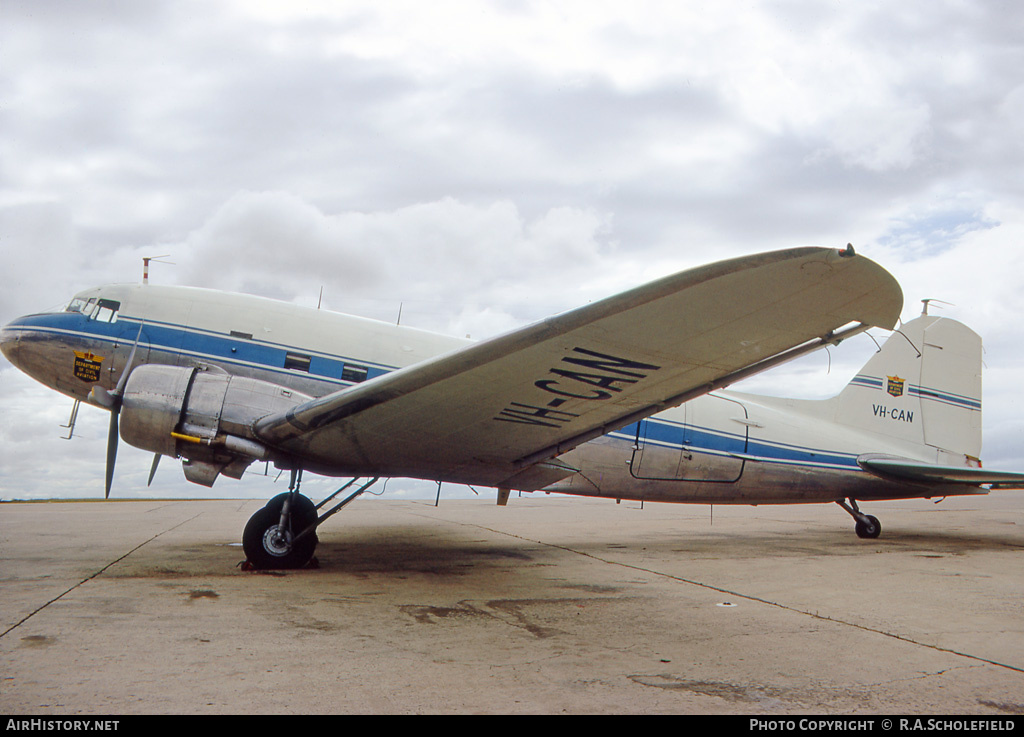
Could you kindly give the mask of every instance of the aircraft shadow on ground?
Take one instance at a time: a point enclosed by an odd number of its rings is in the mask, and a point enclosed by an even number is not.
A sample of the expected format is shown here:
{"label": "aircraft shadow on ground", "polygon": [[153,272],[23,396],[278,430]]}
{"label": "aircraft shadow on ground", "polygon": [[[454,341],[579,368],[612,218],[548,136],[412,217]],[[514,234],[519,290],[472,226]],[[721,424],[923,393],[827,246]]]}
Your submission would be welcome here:
{"label": "aircraft shadow on ground", "polygon": [[795,531],[790,527],[779,531],[680,532],[672,537],[661,534],[658,538],[596,535],[592,539],[526,541],[519,537],[504,544],[498,540],[447,533],[443,536],[414,527],[400,528],[390,527],[376,531],[330,532],[322,536],[316,553],[320,568],[353,573],[421,573],[437,575],[467,575],[475,569],[520,569],[530,566],[556,566],[565,555],[580,554],[606,560],[638,554],[646,558],[689,556],[693,558],[737,558],[848,557],[883,554],[941,557],[994,552],[1018,553],[1024,549],[1024,536],[1014,533],[982,534],[966,530],[893,530],[878,540],[860,540],[849,529]]}

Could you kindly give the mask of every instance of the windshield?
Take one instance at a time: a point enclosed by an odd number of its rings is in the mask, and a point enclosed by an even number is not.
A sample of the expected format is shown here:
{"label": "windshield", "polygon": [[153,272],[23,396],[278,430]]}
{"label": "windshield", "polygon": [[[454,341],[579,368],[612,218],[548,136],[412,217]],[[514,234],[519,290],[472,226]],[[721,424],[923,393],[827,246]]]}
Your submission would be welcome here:
{"label": "windshield", "polygon": [[79,297],[74,297],[64,310],[68,312],[77,312],[89,316],[94,308],[97,300],[94,298],[86,300],[86,299]]}
{"label": "windshield", "polygon": [[91,298],[74,297],[64,310],[68,312],[79,313],[92,320],[110,323],[116,322],[121,303],[119,301],[95,297]]}

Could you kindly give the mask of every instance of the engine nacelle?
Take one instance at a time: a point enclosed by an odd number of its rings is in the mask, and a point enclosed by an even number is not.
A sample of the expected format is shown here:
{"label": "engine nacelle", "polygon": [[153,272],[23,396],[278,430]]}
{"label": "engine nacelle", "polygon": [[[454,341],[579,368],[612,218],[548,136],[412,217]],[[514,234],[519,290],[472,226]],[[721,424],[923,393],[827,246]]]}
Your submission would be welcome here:
{"label": "engine nacelle", "polygon": [[119,425],[121,438],[133,446],[156,453],[185,459],[185,473],[188,480],[210,486],[221,472],[237,478],[253,460],[270,460],[271,451],[253,438],[251,427],[261,417],[286,410],[312,398],[279,385],[255,379],[230,375],[216,367],[181,367],[150,364],[137,367],[131,372],[124,389]]}

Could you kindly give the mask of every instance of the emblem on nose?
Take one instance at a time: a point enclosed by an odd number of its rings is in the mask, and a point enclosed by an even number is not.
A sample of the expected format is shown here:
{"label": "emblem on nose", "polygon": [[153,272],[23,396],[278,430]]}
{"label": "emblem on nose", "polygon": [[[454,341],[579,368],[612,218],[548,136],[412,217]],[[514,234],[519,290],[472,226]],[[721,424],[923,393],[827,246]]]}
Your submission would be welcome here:
{"label": "emblem on nose", "polygon": [[75,355],[74,368],[73,372],[75,377],[87,383],[95,383],[99,381],[102,364],[104,357],[95,355],[91,352],[86,352],[74,351]]}

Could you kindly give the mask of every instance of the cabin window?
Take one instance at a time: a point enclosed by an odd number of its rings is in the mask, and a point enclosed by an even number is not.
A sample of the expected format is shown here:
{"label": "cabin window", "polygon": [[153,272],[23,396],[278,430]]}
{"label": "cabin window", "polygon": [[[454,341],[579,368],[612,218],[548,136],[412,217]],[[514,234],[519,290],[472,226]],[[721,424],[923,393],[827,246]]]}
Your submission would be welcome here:
{"label": "cabin window", "polygon": [[364,381],[367,379],[368,371],[367,367],[351,364],[347,364],[343,367],[342,376],[342,380],[356,383]]}
{"label": "cabin window", "polygon": [[291,369],[307,372],[310,370],[311,357],[307,355],[292,353],[287,353],[285,359],[284,368]]}
{"label": "cabin window", "polygon": [[94,320],[101,322],[110,323],[116,322],[119,309],[121,305],[120,302],[107,299],[98,299],[96,310],[90,317]]}

